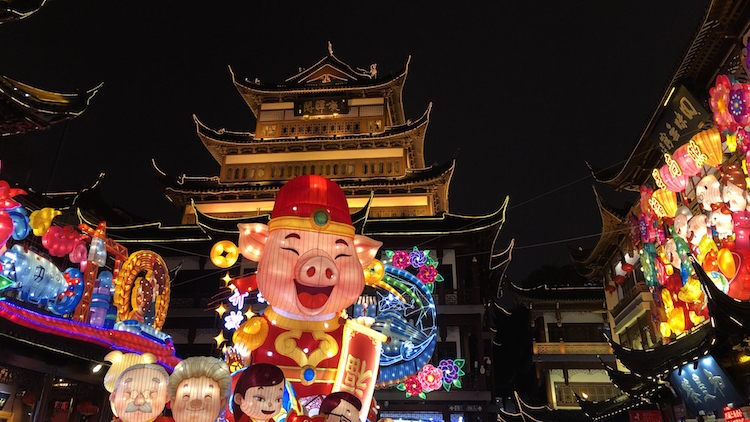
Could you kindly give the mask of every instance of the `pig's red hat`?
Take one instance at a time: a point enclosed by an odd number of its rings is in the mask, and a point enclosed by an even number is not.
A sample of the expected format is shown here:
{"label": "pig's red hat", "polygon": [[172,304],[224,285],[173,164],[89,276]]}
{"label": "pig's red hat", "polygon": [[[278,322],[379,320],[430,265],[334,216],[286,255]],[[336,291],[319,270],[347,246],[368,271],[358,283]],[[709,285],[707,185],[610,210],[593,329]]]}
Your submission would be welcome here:
{"label": "pig's red hat", "polygon": [[269,225],[269,231],[280,229],[289,229],[321,232],[353,237],[355,233],[345,195],[339,186],[331,180],[315,175],[308,175],[295,178],[286,183],[280,190],[276,198]]}

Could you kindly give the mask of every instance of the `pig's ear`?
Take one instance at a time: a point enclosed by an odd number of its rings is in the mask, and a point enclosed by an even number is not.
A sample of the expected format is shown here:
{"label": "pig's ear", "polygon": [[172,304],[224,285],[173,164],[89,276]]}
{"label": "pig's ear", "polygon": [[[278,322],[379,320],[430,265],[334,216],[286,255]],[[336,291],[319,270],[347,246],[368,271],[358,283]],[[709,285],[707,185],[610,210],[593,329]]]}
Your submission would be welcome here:
{"label": "pig's ear", "polygon": [[382,245],[382,243],[366,236],[360,235],[355,235],[354,242],[355,249],[359,259],[363,268],[368,267],[377,254],[378,250]]}
{"label": "pig's ear", "polygon": [[240,232],[239,237],[239,249],[241,254],[246,258],[255,262],[259,261],[261,255],[267,241],[269,233],[268,226],[260,223],[252,223],[246,224],[240,223],[238,226]]}

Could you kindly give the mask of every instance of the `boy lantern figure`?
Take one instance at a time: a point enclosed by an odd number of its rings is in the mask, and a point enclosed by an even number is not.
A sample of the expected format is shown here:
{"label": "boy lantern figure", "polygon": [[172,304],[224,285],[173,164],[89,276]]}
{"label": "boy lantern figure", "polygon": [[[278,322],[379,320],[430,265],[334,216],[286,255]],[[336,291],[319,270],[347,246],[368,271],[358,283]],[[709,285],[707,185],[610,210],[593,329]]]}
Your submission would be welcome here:
{"label": "boy lantern figure", "polygon": [[[254,363],[266,362],[277,365],[300,397],[331,394],[338,371],[343,371],[354,357],[359,364],[357,390],[360,399],[369,403],[377,374],[380,343],[384,337],[376,332],[339,317],[338,313],[354,303],[365,287],[364,270],[372,261],[382,243],[355,233],[344,192],[333,182],[315,174],[292,179],[279,190],[269,224],[240,224],[239,249],[245,258],[258,262],[257,287],[270,305],[262,315],[246,321],[234,334],[234,345],[244,354],[252,353]],[[371,338],[369,350],[347,350],[352,331]]]}
{"label": "boy lantern figure", "polygon": [[213,357],[198,356],[188,358],[178,363],[169,379],[168,388],[172,413],[175,422],[212,422],[216,420],[226,405],[231,391],[231,376],[227,363]]}

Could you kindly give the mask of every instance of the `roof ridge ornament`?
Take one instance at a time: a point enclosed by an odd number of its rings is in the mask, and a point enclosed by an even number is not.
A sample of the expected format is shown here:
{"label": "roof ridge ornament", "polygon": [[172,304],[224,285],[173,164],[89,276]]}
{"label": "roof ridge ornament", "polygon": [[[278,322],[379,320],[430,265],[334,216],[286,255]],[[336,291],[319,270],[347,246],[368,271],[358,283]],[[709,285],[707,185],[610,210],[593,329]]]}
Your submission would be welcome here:
{"label": "roof ridge ornament", "polygon": [[333,56],[333,47],[331,42],[329,40],[328,43],[328,54],[331,56]]}

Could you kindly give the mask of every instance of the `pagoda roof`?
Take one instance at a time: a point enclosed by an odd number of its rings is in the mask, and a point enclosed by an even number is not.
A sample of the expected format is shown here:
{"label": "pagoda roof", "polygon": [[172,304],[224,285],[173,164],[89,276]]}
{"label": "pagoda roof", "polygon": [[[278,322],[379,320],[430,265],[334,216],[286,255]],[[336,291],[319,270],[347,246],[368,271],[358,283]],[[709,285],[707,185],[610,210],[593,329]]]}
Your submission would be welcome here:
{"label": "pagoda roof", "polygon": [[[234,200],[248,197],[255,198],[274,198],[286,180],[282,180],[251,182],[221,182],[218,176],[207,177],[182,175],[178,177],[169,176],[158,168],[156,162],[151,161],[157,173],[157,179],[165,188],[166,195],[173,202],[179,204],[186,203],[187,199],[199,197],[210,198],[217,200]],[[439,165],[435,165],[421,169],[407,169],[404,175],[395,177],[359,178],[332,178],[347,195],[369,195],[371,191],[382,192],[395,189],[399,189],[427,187],[437,183],[444,186],[445,192],[438,192],[446,201],[446,210],[449,184],[455,169],[455,161]]]}
{"label": "pagoda roof", "polygon": [[518,396],[517,392],[514,392],[518,406],[519,412],[522,416],[525,422],[591,422],[592,419],[582,410],[573,410],[551,409],[548,405],[537,406],[533,406],[526,403]]}
{"label": "pagoda roof", "polygon": [[644,350],[637,350],[625,347],[608,339],[615,355],[632,373],[651,379],[667,374],[672,370],[704,356],[715,342],[715,331],[711,323],[705,322],[699,326],[694,328],[667,344]]}
{"label": "pagoda roof", "polygon": [[401,93],[408,71],[410,56],[402,70],[394,74],[381,78],[362,69],[355,69],[337,58],[329,47],[328,54],[313,65],[288,78],[282,84],[271,84],[261,83],[258,79],[242,78],[238,79],[230,66],[230,71],[235,86],[251,108],[257,118],[259,110],[260,99],[264,97],[277,98],[281,95],[296,96],[314,94],[332,94],[349,92],[384,91],[395,88],[400,102]]}
{"label": "pagoda roof", "polygon": [[623,372],[609,365],[602,360],[602,364],[605,368],[613,384],[619,388],[622,392],[626,393],[633,398],[639,398],[651,395],[664,386],[663,384],[660,384],[653,380],[641,377],[637,374]]}
{"label": "pagoda roof", "polygon": [[521,287],[513,283],[510,283],[510,290],[516,302],[524,305],[527,307],[532,304],[535,306],[541,304],[574,303],[588,302],[588,303],[600,305],[602,309],[606,309],[604,288],[600,285],[594,286],[555,286],[541,285],[530,288]]}
{"label": "pagoda roof", "polygon": [[46,2],[46,0],[29,0],[25,1],[9,0],[0,0],[0,24],[11,21],[23,19],[38,11]]}
{"label": "pagoda roof", "polygon": [[648,138],[665,109],[663,105],[670,96],[672,88],[682,84],[689,88],[699,101],[704,98],[716,74],[731,55],[732,51],[742,47],[741,39],[746,30],[745,26],[750,18],[750,4],[740,0],[712,0],[707,7],[704,17],[693,38],[665,87],[661,97],[645,126],[626,159],[620,164],[601,169],[589,164],[594,179],[615,189],[636,191],[649,179],[652,169],[662,160],[662,154]]}
{"label": "pagoda roof", "polygon": [[640,407],[646,404],[642,399],[631,397],[626,394],[602,401],[597,402],[585,400],[576,394],[577,401],[583,412],[595,421],[602,420],[606,420],[624,411],[631,409]]}
{"label": "pagoda roof", "polygon": [[97,86],[82,93],[58,93],[31,86],[4,76],[0,76],[0,135],[11,135],[37,129],[44,129],[57,122],[75,117],[82,113],[103,84]]}
{"label": "pagoda roof", "polygon": [[497,414],[498,421],[505,422],[525,422],[521,413],[520,412],[516,413],[512,413],[500,408]]}
{"label": "pagoda roof", "polygon": [[729,296],[719,289],[702,268],[691,254],[690,258],[698,278],[703,286],[704,291],[708,297],[708,304],[709,312],[717,331],[727,335],[735,334],[739,338],[743,338],[750,335],[750,302],[737,300]]}
{"label": "pagoda roof", "polygon": [[218,163],[222,164],[224,157],[230,153],[283,152],[289,148],[297,146],[307,150],[323,150],[327,148],[344,149],[357,149],[368,146],[376,146],[380,145],[397,146],[402,145],[409,148],[410,161],[415,168],[425,168],[424,157],[424,137],[427,128],[432,107],[431,102],[423,115],[414,121],[408,121],[402,125],[387,126],[383,132],[374,134],[362,133],[348,135],[324,136],[303,136],[264,138],[257,138],[253,132],[241,132],[210,128],[193,115],[199,137],[206,148]]}
{"label": "pagoda roof", "polygon": [[584,277],[591,278],[605,265],[615,251],[625,233],[628,211],[628,209],[619,209],[608,205],[598,192],[595,186],[592,186],[601,218],[602,224],[601,234],[595,246],[592,248],[584,250],[569,248],[569,253],[573,262],[577,272]]}

